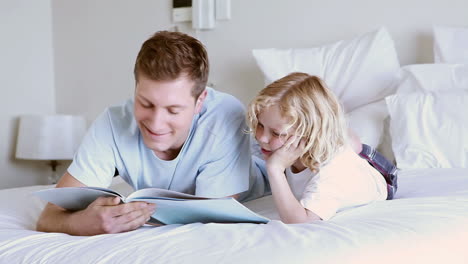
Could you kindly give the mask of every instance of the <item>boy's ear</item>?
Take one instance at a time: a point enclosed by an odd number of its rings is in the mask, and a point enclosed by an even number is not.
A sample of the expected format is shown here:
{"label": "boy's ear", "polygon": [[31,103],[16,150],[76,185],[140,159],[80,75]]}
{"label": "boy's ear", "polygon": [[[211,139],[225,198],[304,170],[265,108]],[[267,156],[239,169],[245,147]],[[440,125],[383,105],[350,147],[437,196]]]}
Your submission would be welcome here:
{"label": "boy's ear", "polygon": [[195,109],[195,113],[197,114],[201,111],[204,101],[206,98],[207,94],[207,90],[205,89],[199,96],[197,99]]}

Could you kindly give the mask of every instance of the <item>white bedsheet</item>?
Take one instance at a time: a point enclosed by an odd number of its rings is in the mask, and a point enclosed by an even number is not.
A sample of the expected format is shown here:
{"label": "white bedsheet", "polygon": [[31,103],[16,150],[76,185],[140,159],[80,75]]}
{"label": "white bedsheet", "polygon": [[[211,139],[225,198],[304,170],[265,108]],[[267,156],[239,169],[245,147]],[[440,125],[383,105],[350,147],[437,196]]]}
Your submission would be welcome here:
{"label": "white bedsheet", "polygon": [[[34,186],[0,191],[0,263],[207,263],[416,263],[468,263],[468,255],[466,248],[468,244],[468,169],[420,169],[400,172],[399,189],[395,200],[378,202],[343,211],[327,222],[287,225],[275,220],[267,224],[204,224],[174,225],[159,227],[143,227],[132,232],[88,237],[79,237],[56,233],[43,233],[34,231],[34,227],[44,203],[29,194],[34,191],[50,186]],[[273,219],[278,219],[271,197],[265,197],[245,204],[255,211]]]}

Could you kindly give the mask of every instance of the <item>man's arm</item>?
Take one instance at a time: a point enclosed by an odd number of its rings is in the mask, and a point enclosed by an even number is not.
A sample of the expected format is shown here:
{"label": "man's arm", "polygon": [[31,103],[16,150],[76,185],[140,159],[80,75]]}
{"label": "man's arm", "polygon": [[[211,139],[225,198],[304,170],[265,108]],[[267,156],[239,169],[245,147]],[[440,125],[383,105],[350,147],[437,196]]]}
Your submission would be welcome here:
{"label": "man's arm", "polygon": [[[134,230],[147,222],[155,210],[155,205],[142,202],[136,202],[120,204],[120,198],[116,197],[99,197],[84,210],[72,212],[50,203],[47,204],[39,218],[37,224],[37,230],[45,232],[55,232],[66,233],[72,235],[93,235],[109,233],[117,233]],[[66,171],[58,183],[56,187],[80,187],[85,186]]]}

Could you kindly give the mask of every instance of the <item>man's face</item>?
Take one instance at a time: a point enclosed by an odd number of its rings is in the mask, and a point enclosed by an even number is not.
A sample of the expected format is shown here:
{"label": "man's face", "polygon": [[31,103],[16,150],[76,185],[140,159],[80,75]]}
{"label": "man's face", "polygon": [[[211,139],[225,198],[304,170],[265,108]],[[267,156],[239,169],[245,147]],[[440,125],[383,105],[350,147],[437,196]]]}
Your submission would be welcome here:
{"label": "man's face", "polygon": [[140,75],[136,85],[135,94],[134,115],[138,125],[145,144],[148,148],[152,149],[159,158],[166,160],[175,159],[188,136],[194,115],[200,112],[204,100],[206,96],[206,90],[201,94],[197,100],[191,95],[191,91],[194,84],[188,77],[182,76],[174,80],[166,81],[155,81]]}

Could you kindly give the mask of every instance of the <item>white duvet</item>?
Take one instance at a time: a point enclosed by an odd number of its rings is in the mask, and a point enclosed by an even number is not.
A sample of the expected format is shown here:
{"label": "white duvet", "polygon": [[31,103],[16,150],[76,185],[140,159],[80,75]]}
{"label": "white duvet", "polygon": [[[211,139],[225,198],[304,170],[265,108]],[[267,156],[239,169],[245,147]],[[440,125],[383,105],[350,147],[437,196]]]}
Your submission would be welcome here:
{"label": "white duvet", "polygon": [[[79,237],[56,233],[43,233],[34,231],[35,223],[45,203],[31,196],[31,192],[51,186],[34,186],[0,191],[0,263],[208,263],[416,263],[468,263],[468,254],[466,248],[468,244],[468,169],[421,169],[400,172],[399,189],[395,200],[376,202],[365,206],[344,210],[327,222],[288,225],[276,220],[266,224],[206,224],[172,225],[160,227],[143,227],[132,232],[88,237]],[[258,213],[273,219],[278,219],[272,199],[268,196],[245,204]]]}

